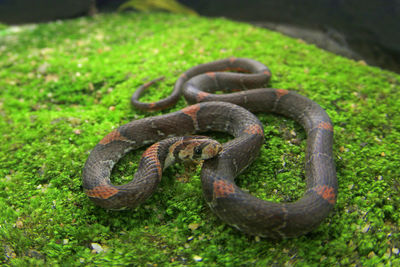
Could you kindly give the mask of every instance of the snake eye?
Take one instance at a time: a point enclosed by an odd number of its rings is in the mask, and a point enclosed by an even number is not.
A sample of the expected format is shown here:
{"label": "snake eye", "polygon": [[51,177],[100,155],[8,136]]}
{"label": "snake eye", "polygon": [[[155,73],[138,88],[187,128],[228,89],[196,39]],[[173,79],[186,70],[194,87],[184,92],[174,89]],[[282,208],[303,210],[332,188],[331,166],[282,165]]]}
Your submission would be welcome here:
{"label": "snake eye", "polygon": [[194,150],[194,154],[197,156],[201,156],[202,152],[202,149],[200,147],[196,147]]}

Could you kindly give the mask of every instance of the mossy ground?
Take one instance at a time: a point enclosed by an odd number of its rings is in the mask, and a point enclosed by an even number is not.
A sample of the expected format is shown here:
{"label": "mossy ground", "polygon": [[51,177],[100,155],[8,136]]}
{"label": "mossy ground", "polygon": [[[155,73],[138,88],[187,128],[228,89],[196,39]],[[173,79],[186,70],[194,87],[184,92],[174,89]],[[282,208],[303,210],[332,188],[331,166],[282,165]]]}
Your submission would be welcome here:
{"label": "mossy ground", "polygon": [[[400,264],[400,212],[400,168],[400,75],[343,58],[321,50],[312,45],[263,29],[222,19],[211,19],[163,14],[114,14],[24,27],[20,32],[10,31],[0,35],[0,148],[0,262],[11,265],[116,265],[120,264],[145,265],[270,265],[353,265]],[[144,82],[163,75],[167,80],[149,91],[144,99],[153,101],[168,95],[179,74],[195,65],[231,56],[252,58],[269,65],[273,75],[270,87],[294,90],[319,103],[331,117],[335,129],[334,150],[339,186],[338,201],[333,212],[314,232],[298,238],[280,241],[261,239],[246,235],[225,224],[210,211],[203,199],[198,169],[189,173],[180,165],[168,169],[158,190],[146,203],[132,211],[108,212],[93,205],[83,192],[81,182],[81,170],[90,151],[101,138],[117,126],[150,114],[132,109],[130,102],[131,93]],[[265,126],[266,142],[259,158],[238,179],[239,185],[261,198],[282,201],[297,200],[304,192],[304,163],[305,133],[299,125],[288,119],[270,114],[257,114]],[[117,183],[128,181],[135,170],[142,149],[127,156],[117,165],[112,180]],[[177,106],[162,113],[180,109],[186,105],[182,98]],[[96,254],[93,243],[99,244],[104,251]],[[213,135],[222,140],[227,139],[225,135]]]}

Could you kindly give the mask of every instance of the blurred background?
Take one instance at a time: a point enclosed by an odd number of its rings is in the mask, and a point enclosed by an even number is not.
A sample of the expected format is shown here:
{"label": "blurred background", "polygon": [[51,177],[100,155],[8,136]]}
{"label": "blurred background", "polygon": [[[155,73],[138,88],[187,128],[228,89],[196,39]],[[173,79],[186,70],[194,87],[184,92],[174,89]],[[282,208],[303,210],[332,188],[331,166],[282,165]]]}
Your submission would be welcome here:
{"label": "blurred background", "polygon": [[234,20],[248,22],[260,27],[268,28],[305,41],[337,54],[400,73],[400,0],[300,0],[217,0],[84,0],[0,0],[0,23],[4,24],[0,29],[0,33],[7,30],[7,25],[16,25],[51,21],[74,18],[81,16],[93,16],[99,13],[112,12],[139,12],[157,10],[163,10],[167,12],[190,14],[197,14],[210,17],[224,17]]}

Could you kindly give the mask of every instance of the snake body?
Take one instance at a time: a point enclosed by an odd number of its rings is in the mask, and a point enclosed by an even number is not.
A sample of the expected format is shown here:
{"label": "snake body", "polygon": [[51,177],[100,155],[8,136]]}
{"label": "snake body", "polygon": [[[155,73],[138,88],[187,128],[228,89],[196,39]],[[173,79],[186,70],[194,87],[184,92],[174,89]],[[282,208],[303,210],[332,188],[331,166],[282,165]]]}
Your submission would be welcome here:
{"label": "snake body", "polygon": [[[250,59],[230,58],[196,66],[190,69],[179,78],[170,97],[155,103],[143,103],[137,100],[141,93],[154,82],[143,85],[132,97],[132,103],[139,108],[147,110],[158,110],[174,104],[182,92],[188,102],[196,104],[172,113],[133,121],[118,128],[102,139],[91,152],[83,170],[83,186],[88,196],[97,204],[105,208],[117,209],[127,207],[135,207],[151,195],[154,186],[147,187],[147,180],[137,174],[131,183],[119,186],[112,185],[109,178],[113,165],[130,150],[161,140],[167,137],[212,131],[226,132],[235,138],[223,145],[222,151],[215,157],[204,162],[201,173],[203,192],[206,201],[215,214],[227,223],[249,234],[274,238],[295,237],[309,232],[319,225],[336,203],[337,185],[336,173],[332,155],[333,135],[333,127],[329,116],[318,104],[303,96],[289,90],[260,88],[265,86],[270,77],[270,70],[259,62]],[[243,191],[234,183],[235,177],[249,165],[256,157],[264,140],[263,124],[250,112],[272,112],[292,118],[303,126],[307,135],[307,144],[305,160],[306,190],[302,198],[292,203],[276,203],[259,199]],[[148,172],[159,172],[160,166],[153,163]],[[215,91],[228,91],[233,93],[221,95],[211,93]],[[140,181],[134,185],[135,191],[130,188],[135,180]],[[238,71],[247,73],[231,73],[222,71]]]}

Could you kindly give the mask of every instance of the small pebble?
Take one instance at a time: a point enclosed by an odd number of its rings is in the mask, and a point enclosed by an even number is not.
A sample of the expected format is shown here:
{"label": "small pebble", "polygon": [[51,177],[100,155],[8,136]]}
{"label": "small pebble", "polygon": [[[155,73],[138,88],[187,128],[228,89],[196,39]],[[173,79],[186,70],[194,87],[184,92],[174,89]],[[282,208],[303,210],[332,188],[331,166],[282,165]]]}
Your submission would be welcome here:
{"label": "small pebble", "polygon": [[202,261],[202,257],[196,255],[192,257],[194,258],[193,259],[197,262],[201,262]]}
{"label": "small pebble", "polygon": [[91,246],[93,250],[92,251],[92,252],[99,253],[103,252],[104,250],[100,244],[96,243],[91,243]]}

